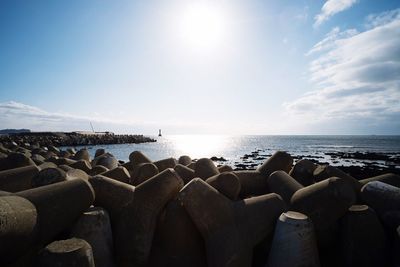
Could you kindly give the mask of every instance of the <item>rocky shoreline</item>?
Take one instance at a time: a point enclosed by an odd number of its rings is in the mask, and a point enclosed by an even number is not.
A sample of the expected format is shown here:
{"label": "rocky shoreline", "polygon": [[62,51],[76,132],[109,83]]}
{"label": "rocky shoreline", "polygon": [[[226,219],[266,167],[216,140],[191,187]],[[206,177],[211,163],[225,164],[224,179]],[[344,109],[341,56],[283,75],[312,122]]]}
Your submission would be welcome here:
{"label": "rocky shoreline", "polygon": [[[321,156],[307,154],[292,156],[295,161],[306,159],[320,165],[332,165],[349,174],[359,180],[388,173],[392,173],[400,175],[400,153],[355,152],[324,152]],[[258,149],[240,157],[241,161],[233,161],[234,170],[253,170],[265,160],[273,155],[262,150]],[[224,164],[227,162],[226,158],[213,156],[215,157],[210,158],[218,164]],[[346,165],[342,165],[343,161]]]}
{"label": "rocky shoreline", "polygon": [[[169,266],[222,267],[237,267],[364,266],[400,266],[400,176],[392,173],[362,178],[328,164],[321,164],[280,151],[267,156],[261,149],[243,157],[241,165],[229,166],[223,157],[202,158],[195,161],[188,155],[154,161],[139,151],[133,151],[125,163],[103,149],[98,149],[92,159],[87,149],[61,149],[54,145],[56,141],[44,145],[39,141],[27,143],[28,139],[0,141],[0,266],[64,266],[89,267],[138,266],[161,267]],[[352,154],[345,157],[368,157],[368,160],[381,161],[381,156]],[[398,162],[398,157],[387,156],[385,161]]]}
{"label": "rocky shoreline", "polygon": [[27,132],[23,133],[19,133],[4,135],[0,135],[0,142],[13,142],[18,145],[29,144],[36,146],[48,146],[50,145],[59,147],[62,146],[80,146],[97,145],[116,144],[137,143],[156,142],[156,140],[152,138],[141,135],[116,135],[111,133],[93,134],[83,134],[75,132]]}

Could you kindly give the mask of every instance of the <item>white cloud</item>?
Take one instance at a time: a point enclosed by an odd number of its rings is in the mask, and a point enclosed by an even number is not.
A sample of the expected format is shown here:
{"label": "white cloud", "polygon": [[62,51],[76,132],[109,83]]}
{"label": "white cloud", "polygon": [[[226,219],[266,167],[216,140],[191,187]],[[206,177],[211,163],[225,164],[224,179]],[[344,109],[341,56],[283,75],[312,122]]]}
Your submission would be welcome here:
{"label": "white cloud", "polygon": [[327,0],[321,9],[321,12],[317,15],[314,17],[315,21],[314,26],[316,27],[323,23],[325,21],[332,17],[332,16],[349,8],[354,5],[358,1],[356,0]]}
{"label": "white cloud", "polygon": [[33,131],[70,131],[91,130],[90,122],[92,123],[96,131],[112,131],[116,133],[125,133],[148,134],[153,135],[158,133],[158,129],[161,128],[169,133],[188,131],[191,132],[207,132],[210,126],[200,122],[184,122],[174,118],[167,121],[144,121],[134,120],[129,117],[124,116],[115,112],[116,117],[111,117],[97,112],[93,112],[94,116],[88,116],[74,115],[66,113],[49,112],[37,107],[13,101],[0,103],[0,124],[1,128],[17,129],[24,128],[30,129]]}
{"label": "white cloud", "polygon": [[[328,120],[365,119],[376,122],[397,119],[392,122],[400,126],[400,17],[393,19],[384,19],[384,13],[368,17],[370,24],[377,26],[360,33],[353,29],[342,31],[338,28],[334,28],[323,40],[311,48],[307,55],[317,56],[310,64],[310,79],[314,86],[314,91],[309,92],[298,99],[284,105],[290,114],[314,120],[324,121]],[[392,14],[390,11],[385,14]],[[376,21],[371,18],[375,17]]]}
{"label": "white cloud", "polygon": [[374,28],[378,26],[384,25],[396,20],[400,19],[400,8],[388,11],[377,14],[371,14],[366,17],[366,27],[369,29]]}

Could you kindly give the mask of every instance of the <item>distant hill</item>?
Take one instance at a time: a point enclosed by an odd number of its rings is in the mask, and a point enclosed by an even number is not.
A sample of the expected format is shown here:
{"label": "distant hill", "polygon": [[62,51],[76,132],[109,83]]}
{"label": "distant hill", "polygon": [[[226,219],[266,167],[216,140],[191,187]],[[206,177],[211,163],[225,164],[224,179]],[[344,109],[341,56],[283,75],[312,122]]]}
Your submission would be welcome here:
{"label": "distant hill", "polygon": [[23,133],[29,133],[32,131],[28,129],[2,129],[1,131],[0,129],[0,134],[8,134]]}

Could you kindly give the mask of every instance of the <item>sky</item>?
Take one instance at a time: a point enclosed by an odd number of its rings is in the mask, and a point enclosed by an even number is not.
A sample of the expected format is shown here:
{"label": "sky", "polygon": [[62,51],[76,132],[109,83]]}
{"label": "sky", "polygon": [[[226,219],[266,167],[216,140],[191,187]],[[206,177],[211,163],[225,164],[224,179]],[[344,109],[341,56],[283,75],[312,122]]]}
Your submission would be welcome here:
{"label": "sky", "polygon": [[400,134],[400,2],[380,0],[300,0],[296,1],[282,0],[179,0],[117,1],[95,0],[43,1],[1,0],[0,6],[0,128],[28,128],[34,131],[62,131],[91,130],[90,121],[96,131],[111,131],[119,133],[157,134],[160,128],[168,134]]}

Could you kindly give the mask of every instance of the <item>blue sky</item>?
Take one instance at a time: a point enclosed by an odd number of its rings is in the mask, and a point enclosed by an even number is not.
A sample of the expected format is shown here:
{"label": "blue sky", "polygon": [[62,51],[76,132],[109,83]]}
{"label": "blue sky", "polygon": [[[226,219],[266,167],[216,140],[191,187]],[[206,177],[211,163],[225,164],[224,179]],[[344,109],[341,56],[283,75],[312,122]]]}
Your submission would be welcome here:
{"label": "blue sky", "polygon": [[353,0],[305,1],[256,1],[252,0],[196,1],[185,0],[115,1],[5,1],[0,1],[0,128],[29,128],[33,130],[89,130],[91,121],[96,130],[109,130],[122,133],[156,134],[159,128],[170,134],[210,133],[215,134],[400,134],[400,1]]}

